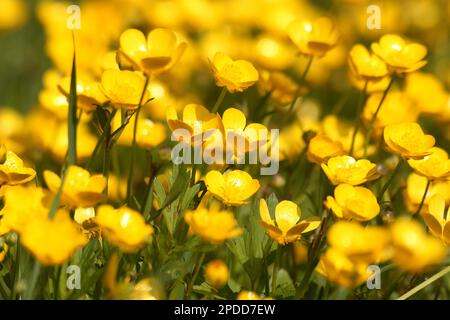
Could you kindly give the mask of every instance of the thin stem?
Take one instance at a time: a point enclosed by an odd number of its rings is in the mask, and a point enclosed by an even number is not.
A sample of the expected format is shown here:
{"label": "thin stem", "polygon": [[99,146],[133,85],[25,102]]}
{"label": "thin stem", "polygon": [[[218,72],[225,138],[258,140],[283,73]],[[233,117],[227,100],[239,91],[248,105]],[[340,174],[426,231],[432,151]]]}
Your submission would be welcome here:
{"label": "thin stem", "polygon": [[187,292],[186,295],[189,299],[192,292],[192,289],[193,287],[199,272],[205,258],[206,254],[203,252],[199,257],[195,266],[194,271],[192,275],[191,281],[189,283],[187,288]]}
{"label": "thin stem", "polygon": [[444,276],[448,273],[450,272],[450,266],[448,266],[442,270],[423,282],[398,298],[397,300],[405,300],[409,298],[435,281]]}
{"label": "thin stem", "polygon": [[367,134],[365,138],[364,151],[364,157],[368,156],[367,155],[367,150],[373,130],[373,127],[378,114],[379,113],[388,93],[394,82],[395,78],[394,74],[390,80],[389,84],[385,90],[377,108],[370,121]]}
{"label": "thin stem", "polygon": [[137,145],[136,140],[138,123],[141,106],[146,92],[150,77],[146,76],[144,85],[137,110],[135,114],[135,118],[133,131],[132,146],[130,163],[128,179],[127,184],[127,204],[131,206],[132,193],[133,181],[134,169],[136,154]]}
{"label": "thin stem", "polygon": [[310,56],[307,63],[306,67],[301,77],[299,82],[300,82],[294,97],[290,105],[288,110],[290,111],[288,113],[289,115],[294,108],[294,107],[299,95],[300,95],[301,89],[302,88],[301,86],[303,83],[309,71],[313,61],[313,56]]}
{"label": "thin stem", "polygon": [[398,173],[402,164],[403,160],[404,159],[400,158],[390,178],[389,179],[383,186],[379,193],[378,192],[377,201],[380,202],[383,198],[384,194],[392,183],[394,179]]}
{"label": "thin stem", "polygon": [[218,112],[221,105],[226,95],[227,91],[226,87],[224,87],[221,92],[216,101],[211,111],[213,113],[214,113]]}
{"label": "thin stem", "polygon": [[281,253],[282,247],[279,245],[278,244],[276,251],[276,255],[275,259],[274,264],[272,275],[272,287],[271,291],[273,297],[274,294],[276,289],[277,279],[278,272],[280,259],[281,257]]}
{"label": "thin stem", "polygon": [[361,125],[360,113],[361,113],[364,104],[366,99],[367,93],[368,80],[366,80],[364,86],[363,90],[360,94],[360,97],[356,114],[357,114],[357,118],[355,126],[352,137],[351,145],[350,146],[349,155],[352,156],[353,154],[354,146],[357,134]]}
{"label": "thin stem", "polygon": [[35,287],[38,280],[41,269],[41,264],[37,261],[35,261],[33,267],[31,275],[30,281],[27,292],[26,291],[25,299],[29,300],[32,299],[33,299],[35,292]]}
{"label": "thin stem", "polygon": [[430,186],[431,184],[431,180],[428,180],[427,183],[425,190],[423,195],[419,206],[417,210],[414,214],[415,215],[419,214],[421,211],[425,202],[426,197]]}

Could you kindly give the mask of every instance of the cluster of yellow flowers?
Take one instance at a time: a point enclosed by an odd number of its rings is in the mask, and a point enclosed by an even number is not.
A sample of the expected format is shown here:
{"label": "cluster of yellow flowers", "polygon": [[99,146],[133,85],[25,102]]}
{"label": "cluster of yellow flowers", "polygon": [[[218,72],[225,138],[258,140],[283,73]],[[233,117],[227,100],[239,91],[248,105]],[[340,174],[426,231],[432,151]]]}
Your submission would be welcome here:
{"label": "cluster of yellow flowers", "polygon": [[[450,163],[449,154],[450,94],[444,73],[430,73],[442,66],[439,50],[441,17],[422,22],[421,10],[440,8],[434,1],[419,9],[412,3],[407,25],[397,12],[402,5],[389,0],[382,31],[358,28],[367,1],[334,1],[346,9],[331,13],[309,1],[168,0],[164,1],[80,0],[81,26],[70,31],[67,27],[67,2],[38,0],[35,13],[45,32],[45,51],[53,66],[44,72],[35,107],[26,116],[9,107],[0,108],[0,298],[39,298],[180,299],[250,299],[330,297],[344,287],[347,297],[379,298],[362,284],[376,275],[371,267],[378,266],[392,288],[382,287],[383,298],[398,297],[417,286],[425,277],[444,268],[447,275],[450,235]],[[22,1],[0,0],[0,32],[13,32],[27,22],[30,13]],[[61,269],[71,264],[80,266],[86,279],[78,294],[60,286]],[[264,153],[270,161],[279,163],[279,170],[269,177],[261,174]],[[190,163],[178,163],[172,151],[180,145],[191,151]],[[52,285],[37,280],[51,274]],[[419,43],[402,34],[415,34]],[[423,35],[439,33],[428,41]],[[248,159],[257,153],[256,164]]]}

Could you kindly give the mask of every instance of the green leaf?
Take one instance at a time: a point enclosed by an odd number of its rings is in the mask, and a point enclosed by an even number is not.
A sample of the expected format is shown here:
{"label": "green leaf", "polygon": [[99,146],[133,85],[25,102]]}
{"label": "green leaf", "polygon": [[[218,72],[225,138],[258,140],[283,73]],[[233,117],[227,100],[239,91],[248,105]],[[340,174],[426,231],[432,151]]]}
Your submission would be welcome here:
{"label": "green leaf", "polygon": [[174,179],[170,190],[161,206],[160,210],[162,210],[175,201],[181,193],[183,193],[187,188],[189,184],[189,175],[188,175],[186,170],[185,169],[175,165],[173,170],[177,173]]}
{"label": "green leaf", "polygon": [[181,208],[180,206],[181,211],[184,211],[190,208],[192,203],[192,202],[199,192],[201,187],[200,184],[196,184],[188,189],[184,195],[181,202]]}
{"label": "green leaf", "polygon": [[75,165],[77,156],[76,155],[76,141],[77,119],[77,93],[76,91],[77,87],[76,64],[75,41],[74,42],[74,49],[73,56],[71,77],[70,88],[70,92],[68,102],[69,106],[68,111],[68,158],[67,160],[69,165]]}
{"label": "green leaf", "polygon": [[292,280],[289,275],[287,271],[281,268],[278,272],[274,296],[279,299],[285,299],[290,298],[295,296],[296,290]]}
{"label": "green leaf", "polygon": [[184,299],[184,294],[185,288],[184,283],[180,281],[176,281],[174,286],[170,293],[169,298],[169,300],[180,300]]}

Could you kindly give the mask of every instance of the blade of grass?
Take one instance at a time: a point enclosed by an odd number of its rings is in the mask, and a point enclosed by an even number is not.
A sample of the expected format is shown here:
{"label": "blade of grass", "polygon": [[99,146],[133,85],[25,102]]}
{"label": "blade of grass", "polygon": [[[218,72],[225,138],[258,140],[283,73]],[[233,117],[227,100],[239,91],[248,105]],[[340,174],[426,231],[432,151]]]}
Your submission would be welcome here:
{"label": "blade of grass", "polygon": [[76,60],[75,39],[73,34],[73,43],[74,49],[73,54],[72,67],[70,88],[70,92],[68,102],[69,106],[68,113],[68,158],[67,160],[69,165],[75,165],[77,156],[76,155],[76,144],[77,118],[77,94],[76,89],[77,89],[76,66]]}
{"label": "blade of grass", "polygon": [[410,290],[406,293],[398,298],[397,300],[405,300],[409,298],[435,281],[444,276],[450,272],[450,266],[448,266],[442,270],[431,277],[417,286]]}

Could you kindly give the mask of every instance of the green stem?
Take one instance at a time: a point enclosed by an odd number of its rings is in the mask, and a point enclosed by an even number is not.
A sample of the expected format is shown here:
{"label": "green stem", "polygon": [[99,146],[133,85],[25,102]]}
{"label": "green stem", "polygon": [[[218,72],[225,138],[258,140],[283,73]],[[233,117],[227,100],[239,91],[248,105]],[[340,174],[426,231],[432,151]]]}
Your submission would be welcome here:
{"label": "green stem", "polygon": [[281,256],[281,252],[282,248],[280,245],[278,245],[276,251],[276,255],[273,268],[272,277],[272,287],[271,292],[272,296],[275,294],[277,282],[277,278]]}
{"label": "green stem", "polygon": [[206,255],[207,254],[203,252],[199,257],[193,271],[192,277],[188,285],[187,290],[186,296],[189,300],[197,277]]}
{"label": "green stem", "polygon": [[360,93],[360,97],[357,110],[357,117],[355,127],[353,133],[350,147],[349,154],[351,157],[353,154],[354,146],[357,134],[361,125],[360,113],[361,113],[364,104],[366,99],[367,93],[368,80],[366,80],[364,86],[363,91]]}
{"label": "green stem", "polygon": [[214,105],[211,111],[213,113],[214,113],[218,112],[221,105],[226,95],[227,91],[226,87],[223,87],[223,88]]}
{"label": "green stem", "polygon": [[377,199],[378,202],[382,201],[384,194],[392,183],[394,179],[398,173],[401,167],[403,160],[404,159],[400,158],[397,165],[394,170],[391,176],[388,181],[384,184],[382,188],[378,194]]}
{"label": "green stem", "polygon": [[307,63],[306,67],[302,75],[301,76],[299,83],[300,82],[294,97],[293,100],[292,100],[288,110],[289,110],[288,114],[290,114],[294,108],[296,102],[301,91],[301,86],[305,80],[306,77],[309,71],[313,61],[313,56],[310,56]]}
{"label": "green stem", "polygon": [[373,127],[377,117],[378,113],[379,113],[388,93],[394,82],[395,76],[393,75],[390,80],[389,84],[385,90],[377,108],[370,121],[367,134],[365,138],[364,151],[364,157],[368,156],[367,155],[367,150],[373,130]]}
{"label": "green stem", "polygon": [[435,281],[444,276],[448,273],[450,272],[450,266],[448,266],[442,270],[423,282],[398,298],[397,300],[405,300],[409,298]]}
{"label": "green stem", "polygon": [[144,85],[137,110],[135,114],[135,118],[133,130],[132,146],[130,163],[128,179],[127,184],[127,204],[131,206],[132,193],[133,181],[134,169],[137,147],[136,139],[139,116],[141,107],[149,81],[149,77],[146,76]]}
{"label": "green stem", "polygon": [[32,300],[35,294],[35,290],[36,284],[38,280],[41,269],[41,266],[39,262],[37,261],[35,261],[33,267],[29,284],[28,289],[26,293],[25,298],[27,300]]}
{"label": "green stem", "polygon": [[429,188],[431,184],[431,180],[428,180],[427,183],[425,190],[423,195],[419,206],[417,210],[414,214],[414,215],[418,215],[421,211],[424,205]]}
{"label": "green stem", "polygon": [[19,238],[16,243],[16,253],[14,270],[13,283],[11,290],[10,300],[15,300],[16,296],[16,293],[17,281],[20,271],[20,251],[21,251],[20,247]]}

